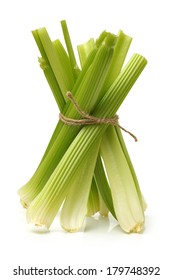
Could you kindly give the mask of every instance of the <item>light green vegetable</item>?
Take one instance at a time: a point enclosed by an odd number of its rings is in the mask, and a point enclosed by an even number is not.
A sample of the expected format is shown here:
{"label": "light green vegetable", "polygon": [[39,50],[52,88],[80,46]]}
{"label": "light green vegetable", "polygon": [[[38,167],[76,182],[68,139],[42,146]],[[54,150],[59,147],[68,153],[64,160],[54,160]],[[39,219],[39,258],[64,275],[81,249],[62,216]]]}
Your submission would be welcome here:
{"label": "light green vegetable", "polygon": [[[140,189],[136,174],[126,147],[120,128],[111,126],[107,124],[97,124],[77,126],[64,124],[61,119],[57,125],[50,141],[36,171],[27,184],[18,191],[22,205],[27,208],[27,221],[37,225],[43,225],[49,228],[61,207],[60,219],[62,227],[69,232],[76,232],[82,227],[85,217],[94,215],[98,213],[106,218],[110,212],[119,223],[121,228],[126,232],[139,232],[143,229],[146,204]],[[67,51],[58,39],[52,42],[45,28],[41,28],[32,32],[41,54],[39,62],[54,96],[62,116],[74,119],[82,119],[78,108],[98,118],[109,118],[114,116],[120,106],[147,63],[146,59],[140,55],[134,54],[126,66],[122,69],[132,38],[119,31],[118,36],[104,30],[96,40],[91,39],[77,47],[80,61],[81,69],[78,67],[66,22],[62,20],[61,24]],[[70,91],[74,99],[72,103],[68,98],[66,93]],[[79,107],[73,106],[75,101]]]}
{"label": "light green vegetable", "polygon": [[74,178],[71,180],[68,193],[67,195],[61,211],[60,218],[62,227],[68,231],[73,232],[77,231],[82,227],[84,220],[84,219],[87,214],[88,206],[88,202],[91,185],[93,176],[93,171],[96,163],[97,155],[99,147],[99,143],[95,143],[95,144],[92,148],[88,153],[86,159],[80,165],[75,173]]}

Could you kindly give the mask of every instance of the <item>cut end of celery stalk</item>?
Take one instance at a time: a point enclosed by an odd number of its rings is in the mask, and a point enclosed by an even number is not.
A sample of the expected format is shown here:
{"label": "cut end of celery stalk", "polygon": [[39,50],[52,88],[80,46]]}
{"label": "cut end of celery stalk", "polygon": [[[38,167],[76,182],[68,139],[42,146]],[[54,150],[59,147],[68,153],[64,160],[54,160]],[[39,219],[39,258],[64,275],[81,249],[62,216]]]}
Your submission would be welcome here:
{"label": "cut end of celery stalk", "polygon": [[78,232],[81,228],[80,227],[78,228],[67,228],[61,224],[61,227],[66,231],[70,233],[74,233]]}
{"label": "cut end of celery stalk", "polygon": [[34,230],[39,231],[47,231],[49,230],[49,226],[44,223],[43,224],[40,220],[40,223],[38,219],[38,221],[33,220],[28,217],[28,215],[26,216],[27,220],[27,223],[32,227],[34,227]]}
{"label": "cut end of celery stalk", "polygon": [[137,222],[135,221],[129,225],[127,227],[127,223],[126,225],[121,223],[120,222],[120,227],[124,232],[129,234],[132,233],[142,233],[144,229],[145,225],[145,223],[144,219],[142,220]]}
{"label": "cut end of celery stalk", "polygon": [[30,224],[29,226],[29,230],[33,232],[40,233],[48,233],[49,231],[49,229],[45,226],[41,224],[37,224],[33,225]]}
{"label": "cut end of celery stalk", "polygon": [[32,192],[31,186],[28,181],[28,184],[25,185],[18,190],[17,194],[18,194],[20,198],[20,202],[23,207],[27,209],[28,209],[28,206],[29,208],[31,202],[34,198],[35,193],[36,189],[35,188]]}
{"label": "cut end of celery stalk", "polygon": [[144,227],[144,222],[140,223],[138,223],[128,232],[131,233],[141,233],[143,231]]}

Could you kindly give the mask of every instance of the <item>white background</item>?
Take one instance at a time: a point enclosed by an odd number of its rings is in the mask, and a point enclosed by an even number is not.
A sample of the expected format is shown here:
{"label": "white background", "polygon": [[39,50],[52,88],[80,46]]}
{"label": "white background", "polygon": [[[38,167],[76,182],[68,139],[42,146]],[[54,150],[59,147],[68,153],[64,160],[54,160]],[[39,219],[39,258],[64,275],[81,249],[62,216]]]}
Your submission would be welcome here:
{"label": "white background", "polygon": [[[173,218],[172,193],[173,184],[172,175],[173,142],[172,129],[173,111],[172,113],[173,75],[172,67],[173,59],[173,35],[172,1],[147,0],[143,1],[114,0],[98,1],[92,0],[82,1],[78,0],[48,1],[39,0],[29,1],[7,1],[1,1],[0,8],[0,129],[0,162],[1,168],[0,197],[0,227],[0,253],[2,257],[0,275],[2,279],[16,279],[13,275],[13,269],[20,265],[25,268],[33,267],[48,268],[55,266],[65,268],[69,265],[75,268],[94,268],[106,270],[107,266],[161,266],[161,276],[123,276],[117,279],[170,279],[172,272],[172,222]],[[34,232],[26,225],[25,212],[20,205],[17,191],[30,177],[37,166],[57,121],[58,117],[58,110],[50,90],[37,62],[39,52],[30,31],[45,25],[52,39],[62,38],[59,21],[66,18],[74,46],[84,42],[91,37],[97,37],[99,33],[105,29],[117,33],[120,28],[134,38],[129,53],[129,58],[135,51],[147,57],[148,64],[144,71],[119,111],[122,125],[129,129],[138,137],[139,141],[135,143],[128,135],[124,135],[129,150],[144,194],[148,204],[145,231],[141,234],[124,234],[112,220],[96,219],[87,219],[85,230],[75,234],[69,234],[60,229],[58,216],[49,233],[39,234]],[[17,279],[55,279],[59,277],[25,277],[17,277]],[[114,279],[116,276],[107,276],[103,273],[95,279]],[[86,277],[82,279],[89,279],[94,277]]]}

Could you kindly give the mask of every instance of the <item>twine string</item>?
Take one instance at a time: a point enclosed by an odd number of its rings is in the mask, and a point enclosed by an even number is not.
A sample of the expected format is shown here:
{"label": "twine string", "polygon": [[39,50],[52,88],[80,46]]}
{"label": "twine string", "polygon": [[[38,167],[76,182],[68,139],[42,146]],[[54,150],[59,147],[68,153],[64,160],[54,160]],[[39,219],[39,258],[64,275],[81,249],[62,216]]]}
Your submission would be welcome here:
{"label": "twine string", "polygon": [[118,127],[122,130],[127,133],[132,137],[133,137],[135,141],[138,141],[136,136],[134,134],[127,130],[119,124],[118,119],[119,119],[118,115],[114,115],[116,116],[112,118],[101,118],[90,115],[83,111],[79,106],[75,100],[71,92],[67,92],[67,96],[71,101],[79,114],[84,118],[80,119],[75,119],[67,117],[61,113],[59,115],[60,120],[64,123],[68,125],[77,126],[82,125],[86,125],[105,124],[109,124]]}

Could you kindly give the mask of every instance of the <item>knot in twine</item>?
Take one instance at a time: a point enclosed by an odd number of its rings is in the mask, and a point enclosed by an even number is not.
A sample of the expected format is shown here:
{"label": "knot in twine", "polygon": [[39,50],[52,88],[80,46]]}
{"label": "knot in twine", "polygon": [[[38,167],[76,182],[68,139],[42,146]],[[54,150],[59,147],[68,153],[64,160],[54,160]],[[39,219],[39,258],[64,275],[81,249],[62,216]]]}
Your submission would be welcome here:
{"label": "knot in twine", "polygon": [[59,119],[64,123],[68,125],[76,126],[83,125],[90,125],[103,124],[107,124],[115,126],[119,128],[127,133],[132,137],[133,137],[135,141],[138,141],[136,136],[129,131],[124,128],[120,125],[118,121],[119,117],[118,115],[114,115],[116,116],[112,118],[101,118],[90,115],[83,111],[81,109],[75,100],[71,92],[67,92],[67,96],[71,101],[79,114],[84,118],[80,119],[75,119],[67,117],[61,113],[59,115]]}

